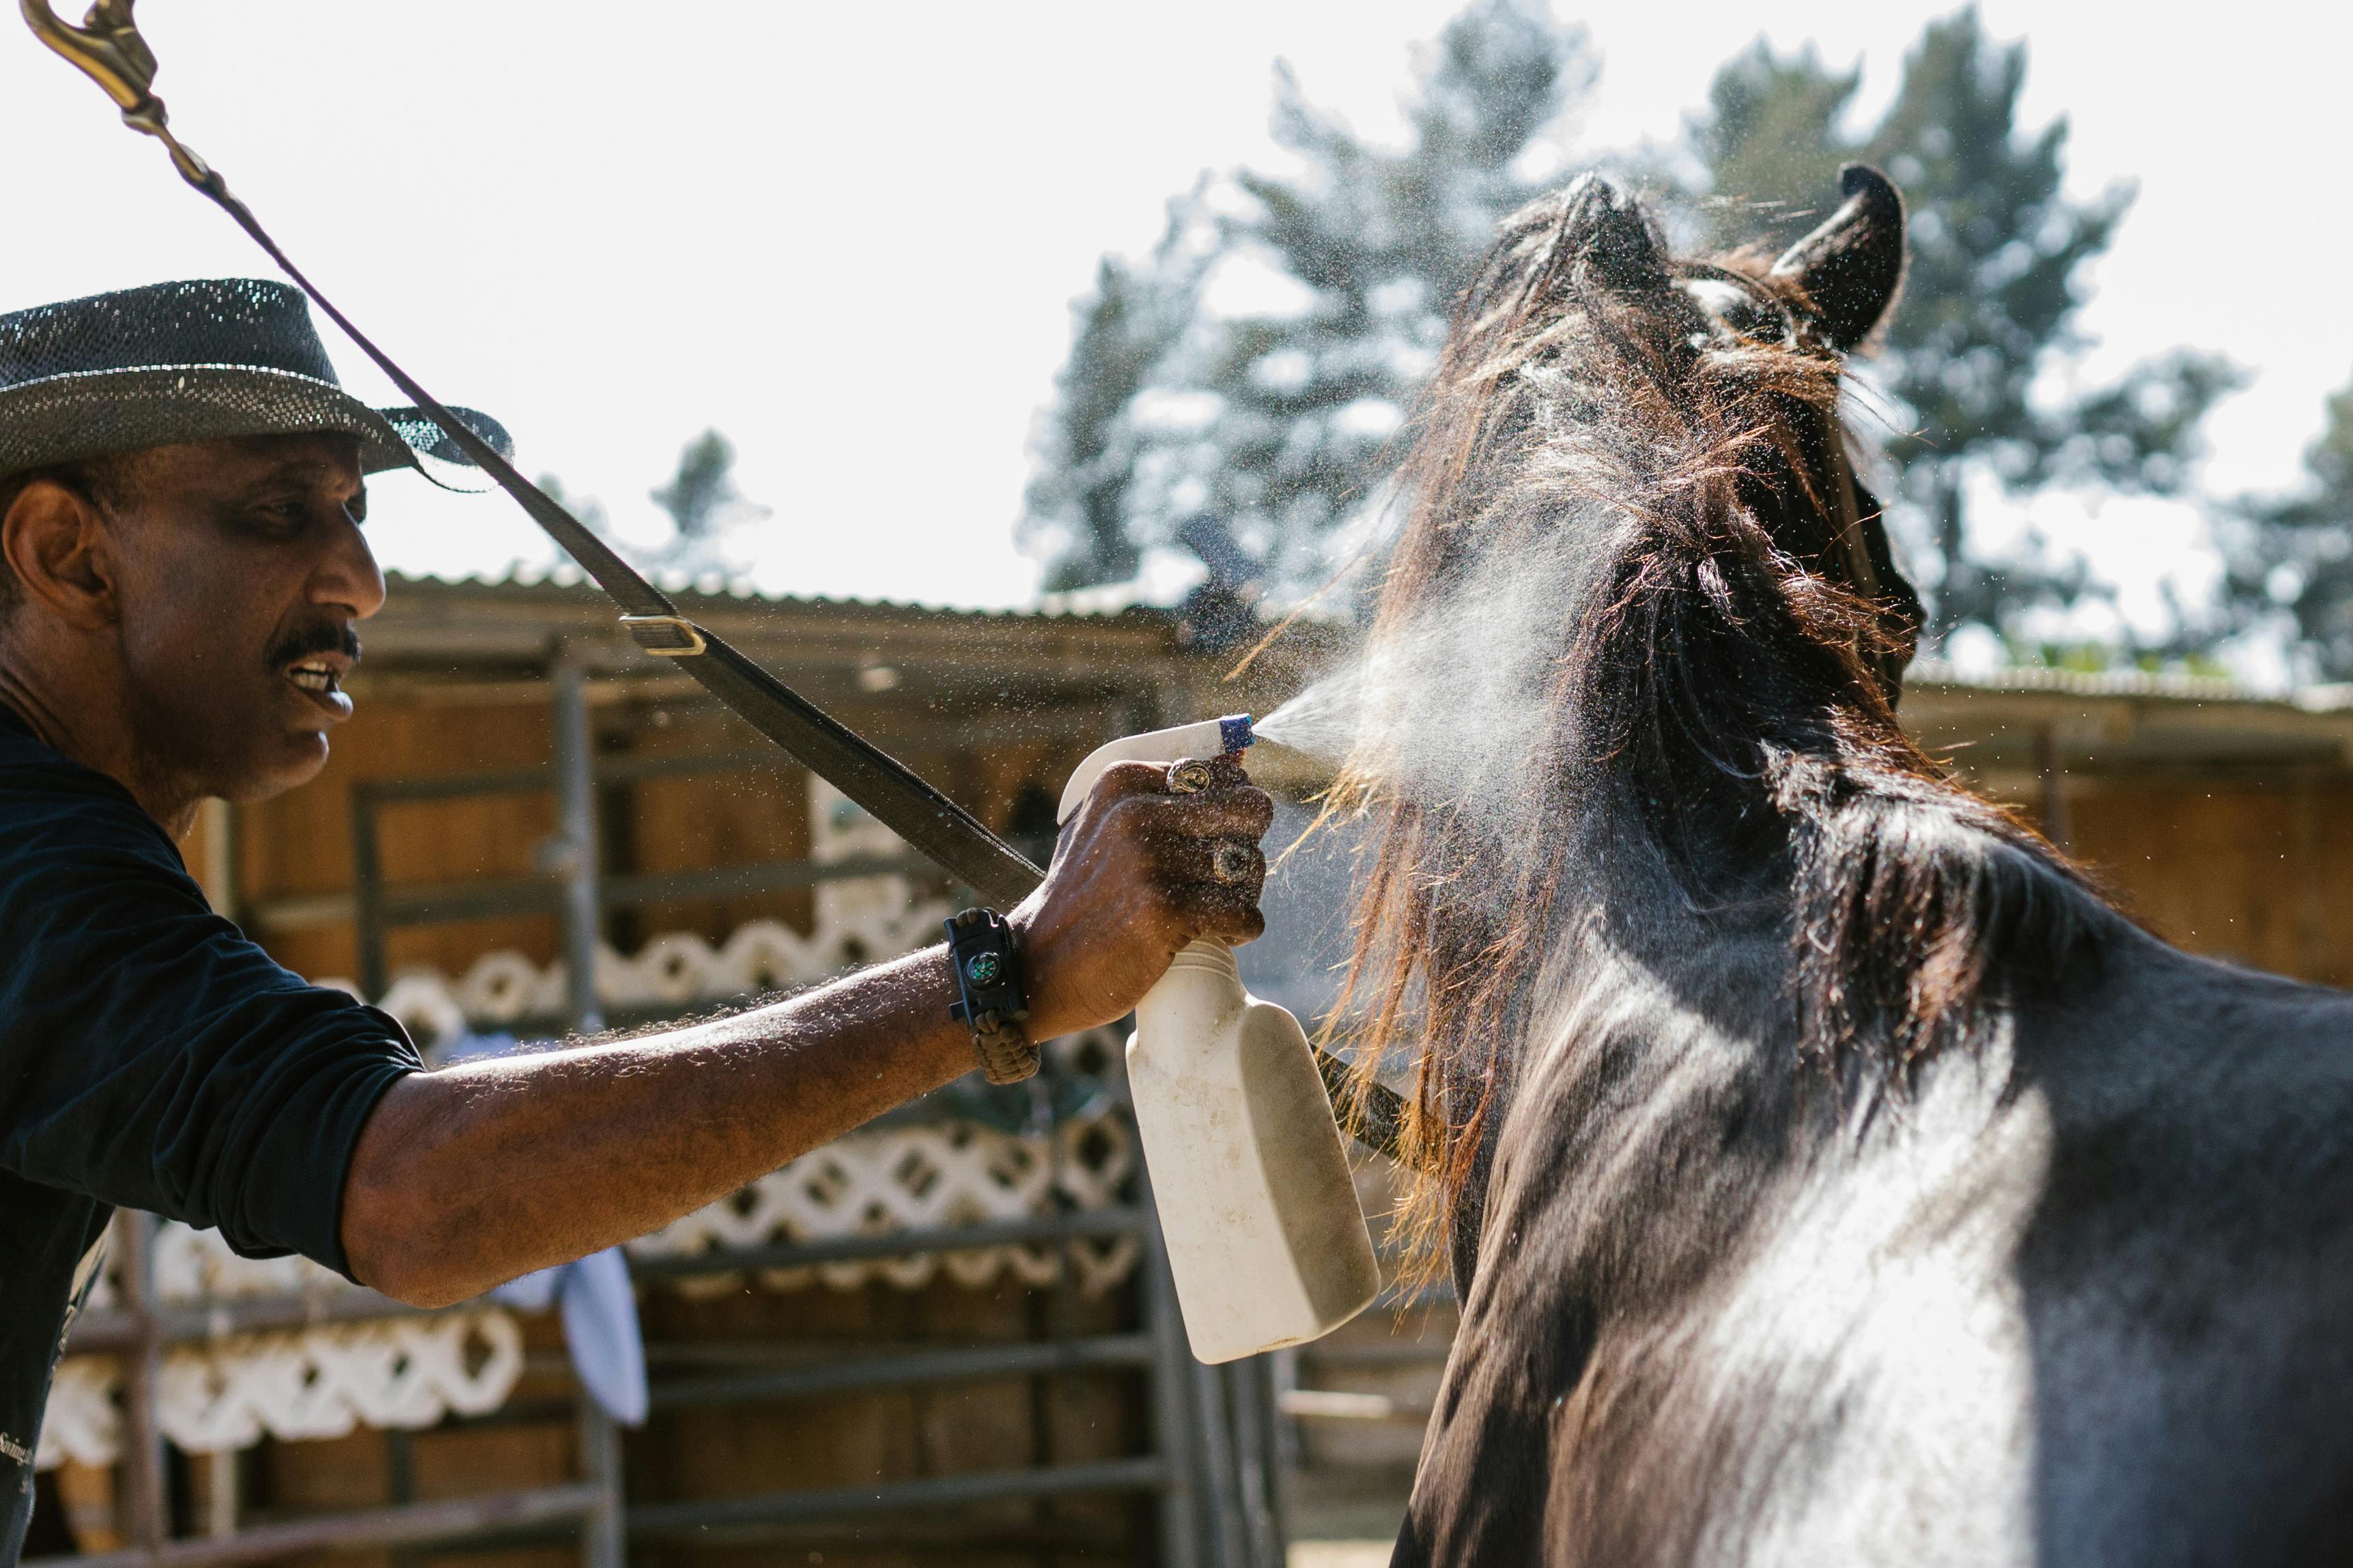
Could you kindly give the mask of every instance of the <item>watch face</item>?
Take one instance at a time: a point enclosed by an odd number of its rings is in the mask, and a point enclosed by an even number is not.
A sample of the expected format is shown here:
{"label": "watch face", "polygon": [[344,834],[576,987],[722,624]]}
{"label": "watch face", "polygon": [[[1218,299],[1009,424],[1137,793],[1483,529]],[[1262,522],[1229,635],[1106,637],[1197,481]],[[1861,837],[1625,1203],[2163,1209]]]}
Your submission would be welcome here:
{"label": "watch face", "polygon": [[983,952],[973,956],[965,964],[965,973],[969,983],[977,986],[987,986],[996,984],[1001,977],[1005,969],[1000,955],[991,952]]}

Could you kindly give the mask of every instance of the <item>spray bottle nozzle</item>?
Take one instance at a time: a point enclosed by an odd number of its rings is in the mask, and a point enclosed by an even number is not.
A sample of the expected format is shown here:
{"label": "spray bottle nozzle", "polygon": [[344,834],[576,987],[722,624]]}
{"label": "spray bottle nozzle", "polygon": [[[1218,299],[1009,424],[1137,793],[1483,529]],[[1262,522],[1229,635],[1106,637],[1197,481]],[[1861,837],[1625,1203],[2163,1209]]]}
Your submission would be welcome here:
{"label": "spray bottle nozzle", "polygon": [[1251,715],[1245,713],[1223,717],[1217,721],[1224,754],[1238,753],[1252,745],[1256,740]]}

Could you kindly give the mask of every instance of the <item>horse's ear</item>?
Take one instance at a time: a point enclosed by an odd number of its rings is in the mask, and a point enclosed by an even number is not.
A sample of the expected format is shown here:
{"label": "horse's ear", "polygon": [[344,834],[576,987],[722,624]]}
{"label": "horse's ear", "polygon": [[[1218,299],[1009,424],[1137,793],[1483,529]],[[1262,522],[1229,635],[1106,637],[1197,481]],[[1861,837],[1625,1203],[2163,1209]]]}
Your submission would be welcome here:
{"label": "horse's ear", "polygon": [[1580,174],[1564,192],[1560,228],[1563,247],[1605,288],[1623,292],[1653,292],[1669,287],[1671,280],[1660,243],[1639,203],[1601,174],[1590,173]]}
{"label": "horse's ear", "polygon": [[1818,227],[1791,246],[1772,268],[1773,276],[1795,279],[1804,288],[1826,334],[1840,350],[1851,350],[1864,340],[1891,308],[1901,287],[1905,264],[1905,213],[1902,195],[1877,169],[1855,163],[1841,169],[1842,205]]}

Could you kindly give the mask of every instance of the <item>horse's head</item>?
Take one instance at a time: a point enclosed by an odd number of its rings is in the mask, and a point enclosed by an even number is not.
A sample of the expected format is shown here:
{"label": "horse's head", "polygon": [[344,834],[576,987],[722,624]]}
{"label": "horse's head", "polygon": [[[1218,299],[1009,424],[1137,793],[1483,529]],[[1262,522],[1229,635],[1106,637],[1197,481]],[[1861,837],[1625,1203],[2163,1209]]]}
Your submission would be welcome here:
{"label": "horse's head", "polygon": [[1572,837],[1637,820],[1703,900],[1787,859],[1791,758],[1831,757],[1857,743],[1902,745],[1891,713],[1920,621],[1920,601],[1894,562],[1878,505],[1852,464],[1839,411],[1845,357],[1868,341],[1894,303],[1904,273],[1904,203],[1878,172],[1857,164],[1842,172],[1843,205],[1784,255],[1677,258],[1640,205],[1589,174],[1509,217],[1456,310],[1400,479],[1409,511],[1393,555],[1366,667],[1358,748],[1338,795],[1385,809],[1388,828],[1374,868],[1356,975],[1376,994],[1370,1035],[1390,1034],[1409,995],[1425,1014],[1420,1134],[1426,1152],[1457,1171],[1493,1100],[1494,1055],[1544,950]]}
{"label": "horse's head", "polygon": [[1845,357],[1870,339],[1899,294],[1905,258],[1903,198],[1879,172],[1857,163],[1842,171],[1843,205],[1770,264],[1747,252],[1703,259],[1673,258],[1642,209],[1600,176],[1587,175],[1509,217],[1458,306],[1405,478],[1413,506],[1383,608],[1410,618],[1489,555],[1567,543],[1561,524],[1616,513],[1635,524],[1601,546],[1652,560],[1664,570],[1829,584],[1873,613],[1860,648],[1891,701],[1919,626],[1919,598],[1894,564],[1880,507],[1850,462],[1838,397]]}
{"label": "horse's head", "polygon": [[1854,164],[1843,173],[1847,200],[1782,257],[1673,258],[1641,208],[1600,177],[1587,175],[1509,217],[1459,302],[1400,479],[1408,504],[1366,658],[1351,790],[1411,809],[1444,805],[1455,830],[1516,843],[1529,827],[1532,804],[1632,767],[1662,837],[1688,843],[1709,829],[1704,803],[1754,785],[1758,744],[1795,745],[1849,713],[1887,722],[1921,618],[1919,599],[1894,564],[1880,508],[1852,465],[1839,408],[1846,354],[1868,340],[1899,292],[1904,258],[1902,197],[1877,172]]}

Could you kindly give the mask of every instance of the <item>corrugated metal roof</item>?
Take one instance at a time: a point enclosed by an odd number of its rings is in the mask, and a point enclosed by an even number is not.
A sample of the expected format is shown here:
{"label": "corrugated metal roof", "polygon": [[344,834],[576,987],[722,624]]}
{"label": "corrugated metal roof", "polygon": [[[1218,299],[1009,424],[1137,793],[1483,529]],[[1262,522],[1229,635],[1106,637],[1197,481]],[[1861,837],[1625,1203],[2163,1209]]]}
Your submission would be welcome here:
{"label": "corrugated metal roof", "polygon": [[[728,605],[764,604],[824,610],[872,610],[992,620],[1039,618],[1111,621],[1133,616],[1163,617],[1175,612],[1142,602],[1124,584],[1071,594],[1046,595],[1035,605],[1008,607],[971,606],[888,597],[811,595],[764,592],[746,581],[723,582],[714,577],[692,584],[658,583],[662,591],[679,604]],[[567,562],[548,569],[526,565],[497,576],[478,574],[457,576],[387,571],[387,583],[438,592],[497,596],[522,591],[584,597],[600,596],[602,591],[576,566]]]}
{"label": "corrugated metal roof", "polygon": [[[2126,668],[2085,672],[2030,666],[1975,670],[1925,658],[1909,667],[1906,683],[1997,693],[2043,693],[2085,699],[2121,698],[2187,702],[2262,704],[2322,713],[2353,710],[2353,684],[2309,686],[2284,694],[2226,679]],[[765,604],[824,613],[876,612],[996,623],[1036,619],[1095,623],[1173,620],[1177,611],[1141,601],[1134,584],[1121,584],[1045,596],[1029,607],[975,607],[883,597],[812,595],[765,593],[746,582],[725,583],[712,577],[693,584],[660,584],[681,606]],[[577,566],[566,562],[547,569],[523,565],[501,575],[446,576],[394,572],[385,574],[393,584],[467,596],[497,597],[520,592],[592,599],[602,594]]]}
{"label": "corrugated metal roof", "polygon": [[2093,671],[2078,671],[2036,667],[2012,667],[1991,670],[1968,670],[1938,660],[1916,659],[1905,674],[1906,684],[1957,686],[1989,691],[2045,692],[2080,697],[2134,697],[2200,701],[2284,702],[2292,700],[2283,693],[2257,689],[2226,679],[2146,671],[2135,668]]}

